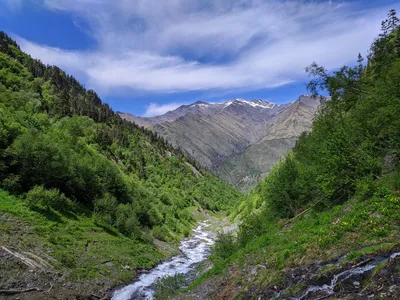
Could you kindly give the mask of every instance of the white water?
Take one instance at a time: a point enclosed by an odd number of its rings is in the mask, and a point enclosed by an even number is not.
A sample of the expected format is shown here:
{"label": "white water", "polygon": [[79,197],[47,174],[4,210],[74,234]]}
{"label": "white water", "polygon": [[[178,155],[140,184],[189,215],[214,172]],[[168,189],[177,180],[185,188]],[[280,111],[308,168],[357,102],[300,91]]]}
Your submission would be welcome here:
{"label": "white water", "polygon": [[394,259],[399,256],[400,256],[400,252],[397,253],[394,253],[387,257],[382,256],[382,257],[378,256],[371,263],[361,267],[358,267],[346,270],[335,275],[329,284],[325,284],[322,286],[310,286],[306,291],[299,299],[305,299],[309,294],[317,292],[323,292],[329,295],[334,295],[334,289],[338,282],[342,282],[349,278],[356,275],[363,274],[372,270],[376,267],[378,263],[385,262],[390,259]]}
{"label": "white water", "polygon": [[179,248],[181,253],[170,260],[162,263],[147,273],[141,275],[136,282],[117,290],[113,293],[112,300],[148,299],[153,299],[154,291],[151,286],[160,278],[167,276],[172,276],[178,274],[186,274],[193,270],[199,263],[207,258],[209,254],[211,246],[214,242],[215,235],[207,229],[210,225],[207,221],[201,223],[198,227],[194,229],[192,237],[182,241]]}
{"label": "white water", "polygon": [[362,274],[371,270],[375,268],[375,265],[371,264],[366,266],[352,269],[348,270],[346,270],[334,276],[329,285],[326,284],[322,286],[313,286],[309,287],[305,293],[298,299],[303,299],[309,295],[310,293],[314,293],[320,291],[327,293],[328,295],[332,295],[334,293],[334,289],[338,281],[343,281],[355,275]]}

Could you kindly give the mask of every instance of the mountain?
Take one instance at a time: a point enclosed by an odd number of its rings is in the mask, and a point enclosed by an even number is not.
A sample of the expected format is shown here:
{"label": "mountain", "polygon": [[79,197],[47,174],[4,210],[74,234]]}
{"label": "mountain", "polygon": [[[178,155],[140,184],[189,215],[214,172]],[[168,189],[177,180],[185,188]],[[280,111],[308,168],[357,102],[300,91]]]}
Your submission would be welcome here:
{"label": "mountain", "polygon": [[231,184],[239,187],[243,190],[247,190],[255,186],[256,182],[266,176],[275,163],[284,157],[288,150],[292,149],[301,133],[309,131],[312,126],[313,119],[321,104],[330,98],[314,98],[308,95],[301,95],[299,99],[288,105],[277,115],[266,123],[263,129],[263,138],[252,144],[241,153],[232,155],[223,163],[217,167],[216,174]]}
{"label": "mountain", "polygon": [[293,147],[296,139],[303,132],[311,129],[313,117],[322,101],[326,101],[326,98],[314,98],[309,95],[303,95],[297,100],[289,104],[280,105],[258,99],[249,101],[238,98],[222,103],[213,104],[199,101],[190,105],[184,105],[161,116],[149,118],[142,118],[123,113],[119,113],[121,117],[145,127],[157,133],[163,137],[175,147],[181,149],[205,167],[215,173],[221,178],[233,185],[245,190],[254,186],[257,181],[268,173],[269,169]]}

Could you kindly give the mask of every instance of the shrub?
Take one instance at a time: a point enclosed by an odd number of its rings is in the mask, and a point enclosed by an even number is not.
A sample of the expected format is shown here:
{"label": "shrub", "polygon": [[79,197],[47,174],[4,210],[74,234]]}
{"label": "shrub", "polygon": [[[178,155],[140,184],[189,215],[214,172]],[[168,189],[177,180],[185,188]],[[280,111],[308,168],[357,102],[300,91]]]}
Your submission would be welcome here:
{"label": "shrub", "polygon": [[400,170],[396,170],[391,174],[387,176],[384,177],[381,181],[381,185],[385,185],[388,186],[394,190],[399,191],[400,189]]}
{"label": "shrub", "polygon": [[94,223],[98,226],[107,229],[112,230],[113,228],[113,221],[110,215],[101,214],[97,212],[96,211],[93,215],[94,219]]}
{"label": "shrub", "polygon": [[179,289],[181,289],[185,284],[185,278],[183,274],[175,274],[177,275],[170,276],[166,276],[159,279],[158,279],[154,285],[155,295],[154,294],[155,299],[169,299],[173,297]]}
{"label": "shrub", "polygon": [[164,241],[168,242],[169,241],[171,237],[169,232],[167,228],[164,226],[157,226],[153,228],[152,233],[154,238]]}
{"label": "shrub", "polygon": [[371,198],[374,193],[376,189],[376,181],[370,176],[357,181],[356,184],[356,191],[355,196],[360,200],[365,200]]}
{"label": "shrub", "polygon": [[135,212],[131,205],[127,204],[119,204],[116,210],[116,214],[115,225],[118,230],[122,233],[128,236],[133,237],[140,238],[141,236],[140,225]]}
{"label": "shrub", "polygon": [[147,214],[148,214],[151,225],[153,226],[162,224],[164,220],[164,216],[159,212],[158,208],[153,206],[148,212]]}
{"label": "shrub", "polygon": [[234,235],[230,234],[219,233],[217,237],[217,239],[213,248],[212,251],[214,257],[225,259],[232,255],[236,250],[237,248],[237,243],[236,245]]}
{"label": "shrub", "polygon": [[114,223],[116,213],[117,203],[115,197],[108,193],[106,193],[104,197],[95,200],[94,207],[95,224],[102,226],[111,227],[115,224]]}
{"label": "shrub", "polygon": [[28,192],[25,197],[27,204],[29,208],[34,209],[42,208],[47,209],[52,208],[60,212],[67,211],[71,208],[72,204],[71,200],[69,199],[62,193],[57,189],[46,189],[42,186],[36,186]]}
{"label": "shrub", "polygon": [[249,242],[257,238],[263,234],[270,231],[274,225],[276,227],[276,221],[272,214],[268,213],[268,207],[264,207],[260,212],[256,212],[249,215],[243,222],[239,227],[239,230],[237,238],[238,243],[243,247]]}
{"label": "shrub", "polygon": [[4,182],[1,182],[1,186],[6,190],[12,192],[21,190],[20,177],[19,175],[11,174],[2,181]]}

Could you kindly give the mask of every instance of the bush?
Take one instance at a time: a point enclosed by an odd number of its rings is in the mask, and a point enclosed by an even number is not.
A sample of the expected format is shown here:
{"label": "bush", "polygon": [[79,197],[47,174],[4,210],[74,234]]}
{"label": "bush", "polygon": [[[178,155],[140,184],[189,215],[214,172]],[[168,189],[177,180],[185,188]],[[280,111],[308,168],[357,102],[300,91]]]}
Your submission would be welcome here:
{"label": "bush", "polygon": [[95,221],[97,225],[109,227],[113,227],[116,213],[117,204],[117,200],[111,195],[107,193],[106,193],[104,197],[99,199],[96,199],[94,205],[94,211]]}
{"label": "bush", "polygon": [[173,297],[179,289],[181,289],[185,284],[185,278],[183,274],[175,274],[177,275],[170,276],[166,276],[159,279],[158,279],[154,285],[155,295],[154,294],[155,299],[169,299]]}
{"label": "bush", "polygon": [[32,209],[39,209],[37,208],[47,209],[52,208],[60,212],[67,211],[71,209],[72,203],[70,199],[69,199],[62,193],[57,189],[46,189],[42,186],[36,186],[28,192],[25,197],[28,207]]}
{"label": "bush", "polygon": [[167,242],[171,239],[170,233],[169,233],[168,229],[164,226],[157,226],[153,228],[152,233],[153,237],[160,240]]}
{"label": "bush", "polygon": [[19,175],[11,174],[2,181],[4,182],[1,182],[1,186],[6,190],[12,192],[21,190],[20,177]]}
{"label": "bush", "polygon": [[274,219],[268,215],[265,210],[259,213],[254,213],[247,217],[245,221],[240,225],[237,239],[239,244],[243,247],[250,241],[260,236],[266,232],[269,224],[274,224]]}
{"label": "bush", "polygon": [[127,236],[138,238],[141,238],[141,234],[140,225],[135,212],[131,205],[127,204],[119,204],[116,210],[116,214],[115,225],[116,227],[119,231]]}
{"label": "bush", "polygon": [[381,181],[381,185],[385,185],[389,187],[394,190],[399,191],[400,189],[400,172],[398,169],[391,174],[387,176],[384,177]]}
{"label": "bush", "polygon": [[149,219],[152,226],[160,225],[164,222],[164,218],[163,214],[159,212],[158,208],[153,206],[148,212]]}
{"label": "bush", "polygon": [[234,236],[231,234],[227,234],[219,233],[217,237],[217,239],[214,246],[212,250],[213,256],[217,258],[227,259],[230,256],[236,251],[237,247]]}
{"label": "bush", "polygon": [[376,185],[376,181],[371,176],[358,180],[356,183],[356,189],[355,196],[360,200],[365,200],[371,198],[374,193],[377,187]]}

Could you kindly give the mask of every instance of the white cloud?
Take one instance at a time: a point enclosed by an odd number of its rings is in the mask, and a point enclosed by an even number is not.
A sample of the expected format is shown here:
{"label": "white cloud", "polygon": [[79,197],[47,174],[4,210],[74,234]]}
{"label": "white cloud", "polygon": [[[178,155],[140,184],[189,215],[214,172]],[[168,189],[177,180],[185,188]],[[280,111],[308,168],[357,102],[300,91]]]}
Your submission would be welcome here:
{"label": "white cloud", "polygon": [[146,109],[146,110],[143,116],[146,117],[151,117],[155,116],[162,115],[170,111],[174,110],[184,104],[180,103],[173,102],[173,103],[162,104],[150,103]]}
{"label": "white cloud", "polygon": [[[365,53],[373,39],[379,32],[380,22],[386,15],[387,7],[363,10],[353,4],[342,2],[338,5],[333,1],[317,2],[313,1],[235,0],[151,0],[68,0],[43,0],[48,9],[67,11],[87,23],[90,33],[97,42],[97,49],[90,51],[68,51],[35,44],[25,40],[20,40],[23,49],[47,63],[56,64],[70,72],[86,79],[87,85],[98,90],[104,94],[122,88],[154,92],[173,92],[203,90],[216,90],[255,89],[280,86],[305,78],[304,68],[315,60],[331,69],[353,61],[359,52]],[[160,108],[155,104],[152,109]]]}

